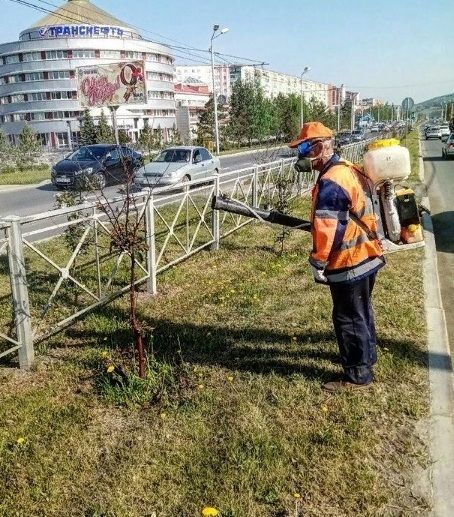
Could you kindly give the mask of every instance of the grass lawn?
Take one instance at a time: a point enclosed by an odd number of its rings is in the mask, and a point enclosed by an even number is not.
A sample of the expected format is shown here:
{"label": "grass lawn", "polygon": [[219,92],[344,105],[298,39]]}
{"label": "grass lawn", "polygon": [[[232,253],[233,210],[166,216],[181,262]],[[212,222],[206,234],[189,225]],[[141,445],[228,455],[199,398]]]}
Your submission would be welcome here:
{"label": "grass lawn", "polygon": [[[366,392],[331,395],[321,391],[321,384],[341,371],[334,363],[336,346],[330,319],[331,304],[328,289],[314,284],[307,265],[309,234],[293,231],[287,240],[285,253],[280,257],[274,244],[278,228],[254,224],[222,241],[220,252],[203,252],[158,277],[159,294],[153,298],[140,293],[140,310],[149,348],[150,374],[145,381],[129,375],[127,355],[131,349],[125,298],[79,321],[74,327],[39,346],[36,367],[29,373],[6,367],[0,371],[0,515],[163,516],[191,517],[200,515],[203,506],[215,506],[223,517],[414,515],[428,510],[427,494],[412,487],[414,479],[429,462],[423,435],[429,410],[425,338],[424,298],[421,274],[422,250],[390,255],[387,266],[379,275],[374,296],[379,342],[376,384]],[[303,202],[292,212],[307,217],[307,204]]]}
{"label": "grass lawn", "polygon": [[[429,401],[422,267],[423,249],[388,255],[387,267],[379,273],[374,295],[379,345],[375,384],[366,392],[331,395],[321,390],[321,384],[340,372],[331,320],[331,303],[328,288],[314,284],[307,263],[311,237],[303,232],[291,231],[281,256],[276,241],[279,228],[252,223],[222,241],[219,252],[203,252],[158,276],[158,296],[139,293],[140,314],[147,339],[149,374],[144,380],[135,376],[131,367],[132,350],[126,297],[87,316],[64,332],[37,346],[37,361],[29,373],[14,368],[14,359],[1,358],[0,382],[0,515],[42,515],[198,517],[205,506],[218,507],[221,517],[336,516],[410,516],[429,513],[430,501],[428,486],[419,483],[429,463],[427,436]],[[36,264],[36,274],[29,277],[32,307],[38,311],[55,283],[49,276],[45,264]],[[8,285],[4,264],[0,260],[0,320],[3,330],[9,325]],[[54,300],[54,310],[63,316],[74,296],[70,289]],[[61,240],[41,244],[43,251],[55,246],[63,263],[71,253]],[[290,212],[307,219],[308,200],[297,201]]]}
{"label": "grass lawn", "polygon": [[50,169],[48,165],[44,165],[35,168],[29,169],[23,171],[5,172],[0,172],[0,185],[19,185],[36,184],[41,182],[45,180],[50,180]]}

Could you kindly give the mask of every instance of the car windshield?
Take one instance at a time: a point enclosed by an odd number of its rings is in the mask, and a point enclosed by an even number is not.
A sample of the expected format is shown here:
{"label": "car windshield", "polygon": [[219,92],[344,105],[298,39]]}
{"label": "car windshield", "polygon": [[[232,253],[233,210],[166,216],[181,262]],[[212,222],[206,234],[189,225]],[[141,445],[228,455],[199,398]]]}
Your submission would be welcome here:
{"label": "car windshield", "polygon": [[355,130],[351,133],[357,135],[362,134],[362,131],[360,130]]}
{"label": "car windshield", "polygon": [[190,150],[184,149],[170,149],[162,152],[154,161],[159,162],[175,163],[176,162],[190,162]]}
{"label": "car windshield", "polygon": [[70,155],[66,158],[73,161],[81,161],[96,160],[101,158],[107,153],[107,149],[103,147],[82,147],[76,151]]}

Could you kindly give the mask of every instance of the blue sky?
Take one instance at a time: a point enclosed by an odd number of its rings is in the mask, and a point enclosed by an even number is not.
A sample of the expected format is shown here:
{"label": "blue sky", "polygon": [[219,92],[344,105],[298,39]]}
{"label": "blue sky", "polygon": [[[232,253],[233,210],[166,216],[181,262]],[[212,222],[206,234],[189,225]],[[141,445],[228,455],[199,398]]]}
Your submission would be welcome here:
{"label": "blue sky", "polygon": [[[312,67],[306,78],[339,85],[343,82],[348,89],[360,91],[362,97],[376,97],[399,104],[405,96],[411,96],[417,102],[436,96],[454,92],[454,0],[362,0],[328,0],[322,1],[292,0],[225,0],[221,1],[183,0],[152,1],[148,0],[94,0],[95,4],[121,19],[151,32],[142,32],[147,38],[177,44],[164,37],[201,49],[208,49],[213,23],[228,27],[230,31],[215,41],[215,50],[225,53],[266,62],[271,70],[299,75],[305,66]],[[39,12],[6,0],[1,0],[3,19],[9,21],[8,25],[3,24],[1,42],[16,40],[20,31],[43,16]],[[39,0],[27,0],[44,7],[53,8]],[[63,5],[59,0],[46,0],[54,5]]]}

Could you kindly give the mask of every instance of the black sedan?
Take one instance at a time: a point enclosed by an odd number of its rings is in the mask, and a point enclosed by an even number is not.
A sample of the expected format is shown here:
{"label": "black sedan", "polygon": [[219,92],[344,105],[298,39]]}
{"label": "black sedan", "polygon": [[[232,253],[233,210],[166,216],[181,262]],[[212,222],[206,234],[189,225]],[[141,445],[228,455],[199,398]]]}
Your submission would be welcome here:
{"label": "black sedan", "polygon": [[124,182],[129,171],[137,169],[143,165],[143,158],[141,154],[126,146],[119,146],[112,144],[96,144],[83,146],[54,165],[51,174],[51,182],[59,189],[66,189],[71,188],[86,190],[93,188],[103,188],[109,184],[116,184]]}

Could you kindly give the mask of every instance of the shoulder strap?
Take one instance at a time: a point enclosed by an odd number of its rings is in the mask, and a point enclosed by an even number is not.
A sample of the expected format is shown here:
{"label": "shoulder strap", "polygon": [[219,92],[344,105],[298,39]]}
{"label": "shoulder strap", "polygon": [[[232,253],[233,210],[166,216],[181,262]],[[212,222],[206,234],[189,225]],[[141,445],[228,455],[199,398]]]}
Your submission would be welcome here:
{"label": "shoulder strap", "polygon": [[[355,214],[351,211],[349,211],[350,218],[364,231],[370,240],[379,240],[379,237],[377,233],[368,228],[366,224]],[[360,174],[370,182],[370,179],[366,176],[361,168],[357,165],[351,162],[346,160],[342,160],[342,164],[343,163],[348,166],[354,171],[359,174]]]}

